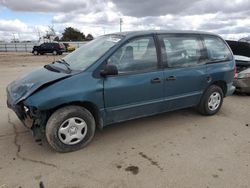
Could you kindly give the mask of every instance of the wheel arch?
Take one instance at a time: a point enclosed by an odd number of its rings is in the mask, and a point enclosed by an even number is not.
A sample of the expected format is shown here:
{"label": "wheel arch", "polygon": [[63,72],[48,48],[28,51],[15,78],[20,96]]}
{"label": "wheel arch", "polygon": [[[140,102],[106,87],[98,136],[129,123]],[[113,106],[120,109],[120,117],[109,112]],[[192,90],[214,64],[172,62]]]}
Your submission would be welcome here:
{"label": "wheel arch", "polygon": [[227,92],[227,83],[225,81],[219,80],[217,81],[215,81],[210,84],[209,87],[212,85],[214,85],[218,86],[222,89],[223,93],[223,97],[225,97]]}
{"label": "wheel arch", "polygon": [[50,115],[56,111],[57,110],[64,107],[69,106],[75,105],[76,106],[80,106],[87,109],[93,116],[95,120],[96,126],[100,129],[102,129],[104,125],[103,124],[103,119],[99,110],[97,106],[93,103],[89,101],[72,101],[74,102],[65,103],[55,107],[54,108],[49,110],[50,111]]}

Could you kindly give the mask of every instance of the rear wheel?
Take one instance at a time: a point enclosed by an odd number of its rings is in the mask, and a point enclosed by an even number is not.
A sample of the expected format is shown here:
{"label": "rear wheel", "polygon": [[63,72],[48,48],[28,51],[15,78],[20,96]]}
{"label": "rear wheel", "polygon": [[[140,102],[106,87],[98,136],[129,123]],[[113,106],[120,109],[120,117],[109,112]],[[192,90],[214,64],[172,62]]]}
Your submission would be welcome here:
{"label": "rear wheel", "polygon": [[82,148],[86,146],[92,139],[94,135],[95,131],[95,122],[94,118],[90,112],[86,109],[78,106],[68,106],[60,109],[54,112],[49,119],[46,126],[46,137],[48,142],[56,151],[61,152],[69,152],[77,150]]}
{"label": "rear wheel", "polygon": [[222,105],[223,101],[223,92],[221,88],[219,86],[215,85],[211,85],[206,91],[203,95],[199,104],[197,108],[200,113],[204,115],[213,115],[217,113],[220,109]]}

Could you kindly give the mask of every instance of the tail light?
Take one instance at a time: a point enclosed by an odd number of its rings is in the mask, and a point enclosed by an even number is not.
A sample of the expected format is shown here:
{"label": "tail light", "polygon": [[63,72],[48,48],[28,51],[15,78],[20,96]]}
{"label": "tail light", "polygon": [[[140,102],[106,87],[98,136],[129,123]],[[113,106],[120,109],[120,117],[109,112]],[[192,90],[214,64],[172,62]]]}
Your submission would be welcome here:
{"label": "tail light", "polygon": [[247,73],[245,74],[246,78],[250,78],[250,73]]}

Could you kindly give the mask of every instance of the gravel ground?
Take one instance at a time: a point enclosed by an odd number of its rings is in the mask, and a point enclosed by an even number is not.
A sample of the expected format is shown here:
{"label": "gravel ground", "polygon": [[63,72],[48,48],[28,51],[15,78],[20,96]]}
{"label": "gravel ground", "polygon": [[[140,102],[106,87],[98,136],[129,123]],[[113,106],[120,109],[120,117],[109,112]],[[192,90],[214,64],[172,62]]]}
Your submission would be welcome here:
{"label": "gravel ground", "polygon": [[62,188],[103,187],[114,188],[118,187],[127,188],[140,187],[144,188],[161,187],[212,188],[216,187],[221,188],[246,188],[250,186],[250,96],[236,95],[226,98],[221,110],[217,115],[210,117],[201,116],[192,109],[187,109],[163,114],[146,118],[134,120],[107,127],[102,131],[97,132],[91,144],[84,149],[72,153],[60,154],[53,151],[44,140],[40,145],[36,143],[28,130],[22,125],[13,112],[6,107],[6,97],[5,88],[8,83],[22,75],[62,56],[36,56],[26,53],[0,53],[0,154],[0,188],[10,188],[14,187],[31,188],[41,187],[50,188],[58,187]]}

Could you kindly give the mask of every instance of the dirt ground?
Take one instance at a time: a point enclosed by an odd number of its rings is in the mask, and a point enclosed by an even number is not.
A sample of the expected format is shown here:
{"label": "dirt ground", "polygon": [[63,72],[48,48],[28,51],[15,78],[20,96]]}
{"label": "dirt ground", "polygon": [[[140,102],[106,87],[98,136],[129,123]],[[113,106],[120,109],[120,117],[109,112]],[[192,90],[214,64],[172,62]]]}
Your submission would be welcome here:
{"label": "dirt ground", "polygon": [[38,187],[53,188],[80,188],[85,187],[130,188],[139,187],[146,188],[161,187],[186,188],[246,188],[250,186],[250,96],[236,95],[226,98],[223,107],[217,115],[210,117],[201,116],[192,109],[187,109],[131,121],[107,127],[102,131],[97,131],[92,143],[84,149],[72,153],[60,154],[53,151],[45,141],[40,145],[33,140],[32,135],[21,123],[13,112],[6,107],[6,94],[5,89],[8,83],[22,75],[36,68],[54,60],[55,56],[36,56],[26,53],[0,53],[0,176],[0,188],[34,188]]}

